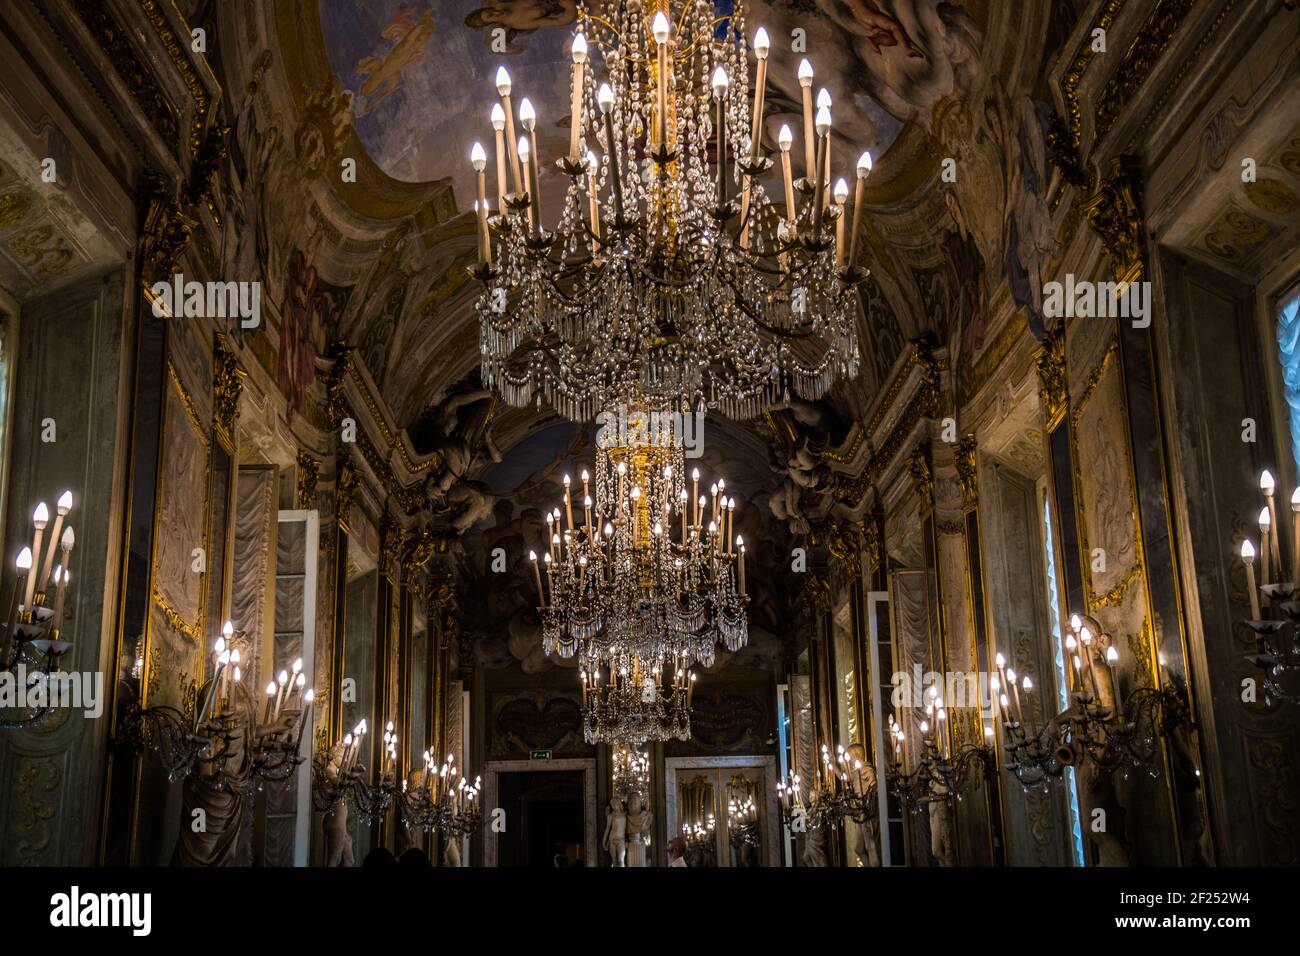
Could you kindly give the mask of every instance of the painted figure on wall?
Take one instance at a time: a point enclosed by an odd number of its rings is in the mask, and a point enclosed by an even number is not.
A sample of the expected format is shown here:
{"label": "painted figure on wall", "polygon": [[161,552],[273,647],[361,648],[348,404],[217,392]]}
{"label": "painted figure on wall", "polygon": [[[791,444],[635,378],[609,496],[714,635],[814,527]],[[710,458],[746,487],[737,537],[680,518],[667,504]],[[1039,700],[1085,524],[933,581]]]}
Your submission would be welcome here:
{"label": "painted figure on wall", "polygon": [[359,91],[361,102],[356,112],[358,118],[366,114],[385,98],[401,88],[404,71],[424,61],[434,29],[432,8],[426,7],[421,13],[408,5],[398,10],[382,32],[383,39],[391,44],[382,54],[368,56],[359,61],[354,72],[364,78]]}
{"label": "painted figure on wall", "polygon": [[[320,347],[318,341],[323,325],[323,297],[318,288],[318,278],[316,270],[309,260],[309,252],[296,248],[290,258],[287,287],[281,308],[281,334],[279,355],[278,384],[286,398],[290,420],[295,412],[301,414],[305,409],[308,390],[314,380],[316,358]],[[309,250],[316,244],[309,241]]]}

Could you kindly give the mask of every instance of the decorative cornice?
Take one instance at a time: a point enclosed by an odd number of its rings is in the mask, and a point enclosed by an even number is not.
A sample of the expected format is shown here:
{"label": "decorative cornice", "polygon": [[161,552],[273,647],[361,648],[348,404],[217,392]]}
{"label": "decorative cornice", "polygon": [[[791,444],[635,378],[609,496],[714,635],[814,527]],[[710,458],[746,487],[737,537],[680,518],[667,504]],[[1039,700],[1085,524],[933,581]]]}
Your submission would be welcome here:
{"label": "decorative cornice", "polygon": [[129,39],[130,32],[121,27],[110,14],[108,5],[99,0],[71,0],[74,10],[104,54],[159,137],[169,149],[179,147],[181,141],[175,108],[168,98],[154,75],[137,53]]}
{"label": "decorative cornice", "polygon": [[1095,118],[1095,138],[1098,142],[1105,138],[1167,48],[1171,39],[1194,5],[1194,0],[1157,0],[1156,5],[1106,84],[1097,102]]}
{"label": "decorative cornice", "polygon": [[1082,110],[1080,105],[1079,86],[1086,71],[1097,54],[1092,45],[1093,32],[1098,29],[1107,30],[1111,27],[1127,0],[1106,0],[1099,11],[1097,17],[1086,32],[1082,46],[1078,50],[1061,80],[1061,87],[1065,110],[1065,116],[1055,118],[1047,135],[1053,159],[1067,181],[1079,188],[1086,186],[1088,178],[1082,167]]}

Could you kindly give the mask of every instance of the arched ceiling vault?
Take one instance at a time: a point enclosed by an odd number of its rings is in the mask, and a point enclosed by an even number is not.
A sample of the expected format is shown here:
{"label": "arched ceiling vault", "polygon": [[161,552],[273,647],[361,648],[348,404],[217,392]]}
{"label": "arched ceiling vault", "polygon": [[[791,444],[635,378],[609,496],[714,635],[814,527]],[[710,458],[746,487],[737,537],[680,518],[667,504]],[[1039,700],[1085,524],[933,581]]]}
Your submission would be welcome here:
{"label": "arched ceiling vault", "polygon": [[[468,167],[460,147],[485,134],[491,72],[503,62],[546,117],[547,105],[567,91],[565,44],[573,20],[572,4],[560,3],[543,17],[535,5],[521,2],[386,0],[361,5],[345,0],[326,0],[314,5],[277,0],[272,9],[232,17],[264,16],[263,29],[276,40],[267,74],[288,93],[285,107],[308,119],[327,112],[330,93],[338,106],[333,141],[323,143],[325,173],[312,187],[313,206],[303,227],[326,233],[317,246],[323,278],[353,291],[328,337],[356,346],[400,425],[407,426],[478,364],[478,337],[473,307],[475,288],[466,271],[476,255],[473,221],[465,211]],[[932,288],[943,267],[945,232],[953,227],[938,162],[990,134],[978,102],[1031,86],[1054,7],[1070,2],[1018,5],[928,0],[808,0],[796,15],[786,5],[750,0],[748,18],[780,36],[796,26],[808,29],[808,52],[836,101],[838,147],[835,162],[847,171],[862,146],[880,153],[869,185],[862,243],[874,272],[862,309],[867,370],[841,391],[849,407],[862,407],[904,343],[929,329],[945,336]],[[873,48],[869,26],[895,22],[922,56],[912,57],[899,46]],[[772,80],[773,126],[790,99],[781,82]],[[343,182],[330,168],[346,159],[356,160],[356,182]],[[507,52],[492,51],[490,28],[506,27]],[[771,76],[789,66],[775,53]]]}

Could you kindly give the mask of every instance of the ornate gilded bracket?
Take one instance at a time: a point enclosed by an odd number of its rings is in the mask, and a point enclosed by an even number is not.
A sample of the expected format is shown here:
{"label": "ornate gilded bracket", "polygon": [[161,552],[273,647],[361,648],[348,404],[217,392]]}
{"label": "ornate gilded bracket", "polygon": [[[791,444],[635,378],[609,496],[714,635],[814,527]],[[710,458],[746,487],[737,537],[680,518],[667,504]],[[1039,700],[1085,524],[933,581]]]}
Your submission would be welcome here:
{"label": "ornate gilded bracket", "polygon": [[1043,409],[1046,428],[1049,432],[1064,417],[1068,404],[1068,394],[1065,351],[1065,336],[1063,322],[1046,331],[1044,342],[1035,357],[1039,379],[1040,401]]}
{"label": "ornate gilded bracket", "polygon": [[966,433],[958,443],[955,454],[955,463],[962,494],[963,508],[969,510],[976,507],[978,502],[978,482],[976,460],[977,441],[974,433]]}
{"label": "ornate gilded bracket", "polygon": [[308,453],[300,450],[297,455],[297,479],[295,501],[295,507],[301,510],[309,510],[314,508],[319,474],[320,462]]}
{"label": "ornate gilded bracket", "polygon": [[213,393],[213,425],[217,438],[232,455],[236,448],[235,434],[239,411],[239,400],[247,373],[240,369],[235,354],[229,349],[225,336],[218,333],[214,340],[212,383]]}
{"label": "ornate gilded bracket", "polygon": [[1143,278],[1146,253],[1145,232],[1141,203],[1141,174],[1136,156],[1116,157],[1112,162],[1111,175],[1101,181],[1097,192],[1083,203],[1083,211],[1093,229],[1097,233],[1111,258],[1113,275],[1120,284],[1125,285]]}

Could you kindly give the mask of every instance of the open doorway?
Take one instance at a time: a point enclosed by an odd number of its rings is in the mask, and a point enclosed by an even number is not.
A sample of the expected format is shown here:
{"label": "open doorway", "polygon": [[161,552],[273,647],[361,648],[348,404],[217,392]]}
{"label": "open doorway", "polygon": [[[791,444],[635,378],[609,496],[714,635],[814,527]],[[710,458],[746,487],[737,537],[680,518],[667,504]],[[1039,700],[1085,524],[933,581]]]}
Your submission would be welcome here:
{"label": "open doorway", "polygon": [[506,813],[506,831],[499,835],[497,866],[552,867],[557,865],[557,856],[563,858],[563,865],[586,865],[583,770],[554,771],[503,772],[499,775],[498,804]]}

